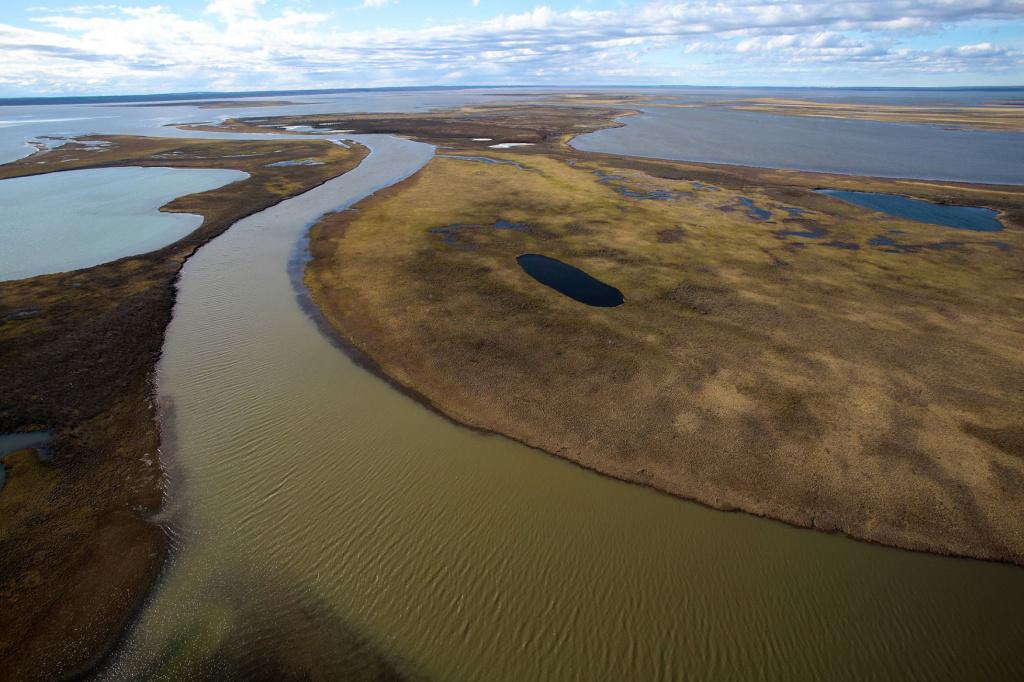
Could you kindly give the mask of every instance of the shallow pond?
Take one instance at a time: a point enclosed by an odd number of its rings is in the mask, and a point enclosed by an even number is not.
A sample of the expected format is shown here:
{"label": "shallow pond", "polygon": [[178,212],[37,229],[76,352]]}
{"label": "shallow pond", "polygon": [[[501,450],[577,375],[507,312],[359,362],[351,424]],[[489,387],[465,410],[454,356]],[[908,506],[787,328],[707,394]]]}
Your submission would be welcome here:
{"label": "shallow pond", "polygon": [[940,204],[893,194],[827,189],[818,189],[817,192],[870,210],[913,221],[964,230],[990,232],[1002,231],[1003,227],[996,211],[986,208]]}
{"label": "shallow pond", "polygon": [[159,212],[159,208],[179,196],[210,190],[249,177],[246,173],[232,170],[125,167],[66,171],[0,181],[0,244],[0,280],[16,279],[86,267],[159,248],[187,235],[202,223],[201,215]]}
{"label": "shallow pond", "polygon": [[580,269],[553,258],[537,254],[522,254],[516,259],[521,268],[529,275],[539,282],[575,300],[594,307],[616,307],[625,301],[621,291],[597,279]]}

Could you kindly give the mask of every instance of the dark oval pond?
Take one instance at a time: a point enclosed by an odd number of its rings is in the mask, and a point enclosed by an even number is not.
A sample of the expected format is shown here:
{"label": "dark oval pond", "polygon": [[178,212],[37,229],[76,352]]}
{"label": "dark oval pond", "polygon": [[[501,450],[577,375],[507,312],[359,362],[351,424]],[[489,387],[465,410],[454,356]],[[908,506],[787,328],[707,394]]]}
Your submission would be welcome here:
{"label": "dark oval pond", "polygon": [[988,208],[944,205],[898,195],[879,193],[825,189],[819,189],[818,192],[867,209],[914,221],[965,230],[991,232],[1001,231],[1004,227],[997,217],[997,212]]}
{"label": "dark oval pond", "polygon": [[624,302],[623,294],[616,288],[598,280],[580,269],[553,258],[537,254],[524,254],[517,257],[517,262],[524,271],[539,282],[573,299],[588,305],[598,307],[616,307]]}

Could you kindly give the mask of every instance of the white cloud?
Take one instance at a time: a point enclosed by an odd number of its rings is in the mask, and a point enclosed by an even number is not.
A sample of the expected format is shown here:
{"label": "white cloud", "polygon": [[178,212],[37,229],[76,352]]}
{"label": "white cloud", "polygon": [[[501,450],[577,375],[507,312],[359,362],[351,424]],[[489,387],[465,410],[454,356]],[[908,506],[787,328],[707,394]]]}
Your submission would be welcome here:
{"label": "white cloud", "polygon": [[212,0],[205,9],[205,13],[214,15],[228,22],[238,21],[242,19],[257,19],[259,16],[260,6],[264,5],[267,0]]}
{"label": "white cloud", "polygon": [[[985,42],[914,51],[899,44],[911,32],[939,32],[950,26],[978,20],[1022,21],[1024,0],[767,0],[656,2],[615,11],[577,9],[561,12],[542,5],[528,12],[407,30],[377,29],[345,32],[330,15],[292,10],[276,11],[264,0],[211,0],[202,13],[188,17],[161,6],[84,6],[78,11],[32,15],[33,29],[0,24],[0,89],[9,91],[164,91],[178,89],[237,89],[457,82],[560,82],[640,79],[664,82],[705,76],[745,78],[859,68],[868,76],[878,71],[934,74],[1024,72],[1022,49]],[[381,6],[389,0],[363,0],[365,6]],[[698,59],[700,71],[685,66]]]}

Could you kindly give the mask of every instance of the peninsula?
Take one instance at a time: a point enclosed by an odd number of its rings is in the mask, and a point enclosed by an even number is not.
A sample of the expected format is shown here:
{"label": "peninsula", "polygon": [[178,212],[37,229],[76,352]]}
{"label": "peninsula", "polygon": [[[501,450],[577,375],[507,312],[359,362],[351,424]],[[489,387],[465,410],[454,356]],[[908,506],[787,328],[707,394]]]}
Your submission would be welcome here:
{"label": "peninsula", "polygon": [[[1024,194],[1019,187],[868,178],[649,160],[579,152],[566,145],[578,129],[621,110],[577,109],[560,104],[473,108],[422,115],[284,117],[230,121],[227,126],[306,126],[394,132],[445,146],[418,175],[316,225],[306,283],[333,330],[369,365],[459,423],[504,434],[598,471],[723,509],[739,510],[892,546],[1024,563],[1024,526],[1017,511],[1024,505],[1024,401],[1024,329],[1021,324]],[[936,224],[870,210],[815,190],[822,188],[916,199],[911,205],[986,207],[998,231]],[[544,254],[621,291],[624,304],[593,308],[533,279],[521,265],[523,254]],[[525,133],[531,117],[545,124]]]}

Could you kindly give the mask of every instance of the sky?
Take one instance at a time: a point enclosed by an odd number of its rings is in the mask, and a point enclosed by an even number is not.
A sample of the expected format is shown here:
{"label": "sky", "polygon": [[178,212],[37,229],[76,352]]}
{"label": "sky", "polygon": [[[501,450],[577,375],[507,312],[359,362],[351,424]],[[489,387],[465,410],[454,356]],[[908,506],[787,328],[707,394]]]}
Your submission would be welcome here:
{"label": "sky", "polygon": [[673,1],[586,0],[539,3],[516,0],[164,0],[159,4],[138,0],[93,4],[79,0],[1,0],[0,5],[0,96],[141,94],[166,92],[444,85],[705,85],[924,86],[1024,85],[1024,0],[707,0]]}

